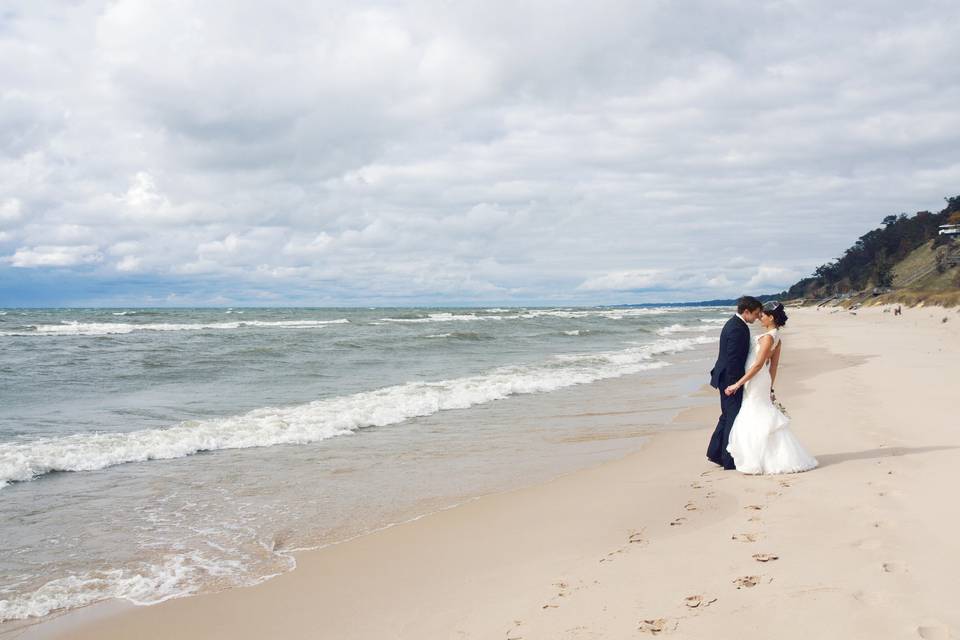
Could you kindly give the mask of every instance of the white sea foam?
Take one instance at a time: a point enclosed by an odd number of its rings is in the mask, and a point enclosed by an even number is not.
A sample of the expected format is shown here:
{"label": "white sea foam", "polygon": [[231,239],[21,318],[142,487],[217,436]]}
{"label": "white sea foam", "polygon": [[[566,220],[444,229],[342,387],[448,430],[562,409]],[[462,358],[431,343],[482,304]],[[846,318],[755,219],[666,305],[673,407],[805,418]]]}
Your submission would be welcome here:
{"label": "white sea foam", "polygon": [[520,394],[542,393],[664,366],[667,362],[654,360],[655,356],[683,351],[715,340],[707,335],[686,338],[665,339],[617,351],[556,356],[542,365],[502,367],[480,375],[433,382],[414,382],[283,408],[261,408],[240,415],[211,420],[184,422],[167,428],[115,433],[91,433],[0,444],[0,488],[11,482],[27,481],[54,471],[89,471],[132,462],[181,458],[203,451],[263,447],[282,444],[306,444],[353,433],[360,428],[396,424],[412,418],[452,409],[463,409]]}
{"label": "white sea foam", "polygon": [[348,319],[330,320],[244,321],[205,323],[87,323],[69,321],[59,324],[44,324],[32,325],[33,331],[18,331],[0,332],[0,336],[98,336],[120,334],[127,334],[139,331],[187,331],[210,330],[229,330],[256,327],[297,329],[310,328],[319,328],[327,325],[349,323]]}
{"label": "white sea foam", "polygon": [[168,561],[155,565],[148,565],[133,573],[121,570],[100,571],[65,577],[48,582],[35,591],[0,600],[0,621],[41,617],[58,610],[83,606],[112,597],[125,598],[137,604],[154,604],[173,597],[188,595],[194,592],[197,581],[189,581],[185,567],[187,558],[183,556],[173,556]]}
{"label": "white sea foam", "polygon": [[679,310],[664,308],[619,308],[615,309],[539,309],[529,310],[513,315],[500,317],[506,319],[531,319],[545,317],[554,317],[568,319],[589,318],[593,317],[617,320],[634,317],[639,317],[677,312]]}
{"label": "white sea foam", "polygon": [[587,309],[541,309],[525,310],[504,315],[503,314],[514,310],[496,308],[484,310],[488,313],[494,313],[498,315],[479,315],[475,313],[455,314],[447,312],[435,313],[420,317],[406,318],[381,318],[381,322],[398,323],[468,322],[479,321],[496,321],[516,319],[558,318],[569,319],[592,318],[603,318],[613,320],[678,312],[678,309],[660,308]]}
{"label": "white sea foam", "polygon": [[676,333],[691,332],[703,332],[714,331],[720,328],[713,324],[693,325],[674,324],[657,330],[658,335],[665,336],[671,335]]}
{"label": "white sea foam", "polygon": [[[155,563],[142,563],[131,569],[98,570],[51,580],[34,591],[13,596],[7,599],[0,599],[0,621],[41,617],[55,611],[83,606],[111,598],[122,598],[138,605],[149,605],[196,593],[200,585],[212,577],[234,577],[244,572],[240,562],[221,557],[207,557],[198,552],[183,554],[171,554]],[[277,559],[286,563],[288,570],[296,563],[291,556],[274,554]],[[272,574],[249,579],[242,583],[249,586],[269,579]]]}
{"label": "white sea foam", "polygon": [[425,317],[411,318],[382,318],[382,322],[397,323],[421,323],[444,322],[464,322],[501,319],[496,316],[479,316],[472,314],[432,313]]}

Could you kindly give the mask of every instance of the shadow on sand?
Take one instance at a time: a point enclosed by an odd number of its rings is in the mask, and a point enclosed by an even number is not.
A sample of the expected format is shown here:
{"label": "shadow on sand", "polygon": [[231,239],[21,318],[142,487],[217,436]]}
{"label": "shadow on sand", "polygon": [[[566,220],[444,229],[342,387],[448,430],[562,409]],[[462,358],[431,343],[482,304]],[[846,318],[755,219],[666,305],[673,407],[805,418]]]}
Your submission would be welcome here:
{"label": "shadow on sand", "polygon": [[927,453],[937,451],[960,449],[960,445],[944,445],[940,446],[912,447],[884,447],[860,451],[816,455],[820,468],[849,461],[857,460],[878,459]]}

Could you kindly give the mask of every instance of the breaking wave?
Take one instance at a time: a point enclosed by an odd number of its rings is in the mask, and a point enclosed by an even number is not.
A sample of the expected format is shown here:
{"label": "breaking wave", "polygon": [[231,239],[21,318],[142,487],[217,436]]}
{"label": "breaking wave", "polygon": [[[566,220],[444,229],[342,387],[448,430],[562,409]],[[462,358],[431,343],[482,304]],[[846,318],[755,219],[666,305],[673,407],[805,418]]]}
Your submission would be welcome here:
{"label": "breaking wave", "polygon": [[347,318],[332,320],[249,321],[198,323],[85,323],[70,321],[59,324],[47,324],[29,325],[26,330],[0,332],[0,336],[96,336],[122,334],[127,334],[139,331],[188,331],[211,330],[229,330],[255,327],[289,329],[320,328],[327,325],[350,323]]}
{"label": "breaking wave", "polygon": [[285,408],[266,407],[238,415],[209,420],[183,422],[166,428],[108,433],[87,433],[0,444],[0,488],[10,483],[28,481],[52,472],[65,471],[90,471],[133,462],[182,458],[199,452],[293,444],[305,444],[354,433],[361,428],[385,426],[451,409],[463,409],[516,395],[541,393],[666,366],[667,362],[654,357],[687,350],[716,340],[706,335],[684,338],[665,338],[653,343],[607,352],[561,355],[539,365],[501,367],[483,374],[433,382],[411,382]]}

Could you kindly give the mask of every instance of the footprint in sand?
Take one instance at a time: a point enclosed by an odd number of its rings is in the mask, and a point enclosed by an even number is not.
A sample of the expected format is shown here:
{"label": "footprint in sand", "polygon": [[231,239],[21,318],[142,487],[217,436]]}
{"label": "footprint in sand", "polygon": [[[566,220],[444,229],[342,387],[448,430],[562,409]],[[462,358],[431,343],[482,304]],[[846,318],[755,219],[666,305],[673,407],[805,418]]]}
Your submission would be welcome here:
{"label": "footprint in sand", "polygon": [[717,598],[709,598],[698,593],[697,595],[692,595],[685,598],[685,605],[689,608],[693,609],[698,608],[705,608],[717,601]]}
{"label": "footprint in sand", "polygon": [[893,562],[886,562],[881,564],[883,572],[888,573],[899,573],[903,571],[903,567],[899,563]]}
{"label": "footprint in sand", "polygon": [[759,584],[760,580],[760,576],[740,576],[732,582],[737,586],[737,589],[746,588],[751,588]]}
{"label": "footprint in sand", "polygon": [[612,562],[615,556],[624,552],[623,548],[607,553],[605,558],[601,558],[599,561],[600,563],[607,562]]}
{"label": "footprint in sand", "polygon": [[697,482],[693,482],[695,483],[691,483],[690,487],[694,489],[699,489],[703,488],[701,484]]}
{"label": "footprint in sand", "polygon": [[760,562],[764,563],[774,561],[779,559],[779,556],[769,553],[757,553],[752,555],[753,559]]}
{"label": "footprint in sand", "polygon": [[602,637],[595,632],[591,631],[589,627],[581,625],[579,625],[565,630],[559,638],[562,640],[585,640],[599,638]]}
{"label": "footprint in sand", "polygon": [[917,627],[917,632],[920,638],[927,640],[948,640],[950,637],[949,629],[944,625],[937,623],[933,623],[931,624],[923,624]]}
{"label": "footprint in sand", "polygon": [[675,630],[678,622],[669,620],[665,618],[659,618],[655,619],[646,619],[642,620],[638,628],[639,632],[648,633],[652,635],[657,635],[663,632],[667,632]]}
{"label": "footprint in sand", "polygon": [[757,538],[757,535],[752,533],[740,533],[732,535],[731,539],[736,541],[747,542],[755,542]]}
{"label": "footprint in sand", "polygon": [[688,511],[696,511],[697,509],[696,505],[692,502],[688,502],[688,503],[684,505],[684,509]]}
{"label": "footprint in sand", "polygon": [[629,535],[628,539],[628,543],[634,544],[641,543],[645,543],[646,541],[643,534],[643,530],[638,531],[632,531]]}
{"label": "footprint in sand", "polygon": [[764,507],[760,505],[754,505],[748,505],[744,507],[744,509],[749,510],[758,511],[763,509]]}
{"label": "footprint in sand", "polygon": [[669,522],[670,526],[678,526],[682,525],[686,518],[681,516],[682,517],[675,518],[673,521]]}

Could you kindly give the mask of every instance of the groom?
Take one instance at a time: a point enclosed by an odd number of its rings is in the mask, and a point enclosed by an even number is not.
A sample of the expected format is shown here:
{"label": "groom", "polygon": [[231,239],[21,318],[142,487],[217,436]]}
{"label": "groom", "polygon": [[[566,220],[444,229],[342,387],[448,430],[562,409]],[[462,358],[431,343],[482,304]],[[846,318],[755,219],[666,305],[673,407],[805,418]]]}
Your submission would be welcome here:
{"label": "groom", "polygon": [[752,296],[743,296],[737,302],[737,313],[726,322],[721,333],[718,358],[711,374],[711,386],[720,390],[721,415],[708,447],[707,456],[709,460],[729,470],[735,468],[733,457],[726,451],[731,429],[742,404],[743,394],[742,388],[732,395],[726,395],[724,391],[726,387],[735,383],[744,375],[750,340],[750,331],[748,326],[758,318],[763,304]]}

